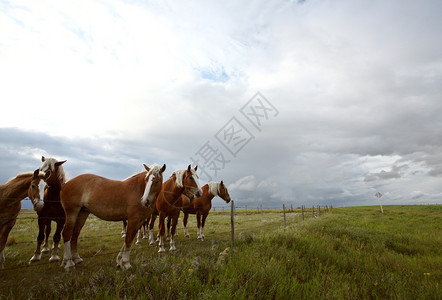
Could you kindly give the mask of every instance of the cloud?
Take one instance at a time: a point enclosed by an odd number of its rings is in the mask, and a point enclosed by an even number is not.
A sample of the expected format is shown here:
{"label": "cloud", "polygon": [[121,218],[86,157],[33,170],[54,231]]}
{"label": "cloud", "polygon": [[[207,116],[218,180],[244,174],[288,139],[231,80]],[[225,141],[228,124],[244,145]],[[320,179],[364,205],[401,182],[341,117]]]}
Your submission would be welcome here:
{"label": "cloud", "polygon": [[247,176],[246,176],[239,179],[235,182],[231,184],[230,183],[229,189],[233,191],[238,190],[248,191],[252,191],[256,186],[255,180],[255,176],[251,175]]}
{"label": "cloud", "polygon": [[[379,190],[393,203],[412,203],[415,191],[422,191],[421,201],[437,202],[442,178],[442,108],[441,104],[442,56],[440,49],[441,23],[439,16],[442,4],[436,1],[418,3],[411,1],[374,2],[328,1],[243,2],[229,1],[222,4],[199,1],[184,4],[163,2],[122,1],[36,4],[27,2],[1,3],[0,8],[0,72],[2,108],[0,112],[0,178],[4,181],[22,171],[30,171],[40,163],[41,154],[67,160],[66,169],[71,177],[87,172],[121,180],[140,169],[143,163],[166,163],[169,171],[187,166],[197,151],[208,141],[229,161],[212,179],[223,179],[231,189],[231,197],[240,203],[262,202],[280,207],[280,203],[309,204],[359,205],[376,203],[375,192]],[[255,136],[237,155],[232,155],[213,137],[233,116]],[[258,130],[241,114],[240,109],[259,90],[280,113]]]}

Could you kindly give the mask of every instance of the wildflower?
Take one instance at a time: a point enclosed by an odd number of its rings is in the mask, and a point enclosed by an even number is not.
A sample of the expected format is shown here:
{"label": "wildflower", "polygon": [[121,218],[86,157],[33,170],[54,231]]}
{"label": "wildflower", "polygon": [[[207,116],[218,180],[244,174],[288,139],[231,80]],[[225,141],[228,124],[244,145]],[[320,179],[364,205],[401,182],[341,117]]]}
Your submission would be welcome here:
{"label": "wildflower", "polygon": [[376,282],[375,281],[374,286],[378,286],[378,282]]}
{"label": "wildflower", "polygon": [[430,276],[430,273],[424,273],[424,276]]}
{"label": "wildflower", "polygon": [[191,269],[188,269],[188,270],[190,274],[193,273],[193,269],[189,268]]}

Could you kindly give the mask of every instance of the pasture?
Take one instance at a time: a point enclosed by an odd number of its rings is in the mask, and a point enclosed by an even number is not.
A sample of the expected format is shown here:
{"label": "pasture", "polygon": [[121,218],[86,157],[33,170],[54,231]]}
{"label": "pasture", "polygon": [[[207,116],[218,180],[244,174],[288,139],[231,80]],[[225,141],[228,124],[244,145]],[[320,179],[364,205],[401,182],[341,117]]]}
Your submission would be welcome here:
{"label": "pasture", "polygon": [[[273,299],[373,299],[377,298],[414,299],[441,299],[442,265],[442,206],[384,206],[384,214],[380,214],[379,207],[367,207],[335,208],[330,212],[314,218],[307,211],[304,222],[298,210],[286,213],[286,228],[283,227],[282,210],[248,211],[247,215],[242,211],[235,211],[235,247],[231,248],[230,233],[230,212],[212,212],[207,219],[204,242],[197,240],[196,220],[193,215],[189,217],[188,227],[191,238],[185,238],[181,221],[182,215],[178,224],[176,243],[177,251],[169,253],[167,241],[165,254],[157,254],[158,246],[149,246],[147,239],[140,245],[133,245],[131,255],[132,268],[126,271],[116,269],[115,258],[124,242],[120,236],[122,222],[104,222],[90,215],[79,237],[79,253],[85,261],[71,273],[67,272],[57,263],[48,263],[48,254],[38,263],[27,265],[35,248],[37,232],[36,215],[31,211],[22,211],[16,224],[10,234],[5,253],[5,269],[0,270],[0,299],[84,298],[209,299],[243,298]],[[230,251],[218,262],[219,256],[228,246]],[[156,223],[155,234],[159,231]]]}

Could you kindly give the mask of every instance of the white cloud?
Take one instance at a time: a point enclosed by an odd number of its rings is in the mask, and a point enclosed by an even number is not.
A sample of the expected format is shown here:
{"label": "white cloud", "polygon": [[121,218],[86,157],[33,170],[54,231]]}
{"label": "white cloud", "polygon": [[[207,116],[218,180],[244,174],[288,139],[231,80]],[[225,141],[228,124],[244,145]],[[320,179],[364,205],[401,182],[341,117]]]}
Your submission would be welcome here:
{"label": "white cloud", "polygon": [[[110,168],[99,168],[99,162],[109,166],[125,158],[133,165],[144,159],[179,167],[189,163],[189,157],[227,122],[251,96],[260,90],[281,112],[259,132],[252,128],[255,139],[217,175],[231,184],[233,196],[252,201],[267,197],[276,201],[337,201],[341,203],[373,203],[373,191],[380,189],[391,194],[390,201],[412,198],[413,191],[423,191],[422,200],[435,198],[440,192],[442,168],[442,140],[441,105],[442,55],[440,50],[441,22],[438,13],[442,8],[439,1],[341,2],[325,0],[296,2],[235,2],[211,3],[200,1],[190,3],[156,2],[89,1],[36,3],[24,1],[2,2],[0,6],[0,83],[2,149],[20,149],[18,156],[40,157],[42,152],[73,156],[80,166],[82,148],[74,145],[95,145],[86,156],[85,169],[101,171],[116,175]],[[0,159],[13,173],[13,151],[6,150]],[[41,145],[33,139],[38,136],[44,140]]]}

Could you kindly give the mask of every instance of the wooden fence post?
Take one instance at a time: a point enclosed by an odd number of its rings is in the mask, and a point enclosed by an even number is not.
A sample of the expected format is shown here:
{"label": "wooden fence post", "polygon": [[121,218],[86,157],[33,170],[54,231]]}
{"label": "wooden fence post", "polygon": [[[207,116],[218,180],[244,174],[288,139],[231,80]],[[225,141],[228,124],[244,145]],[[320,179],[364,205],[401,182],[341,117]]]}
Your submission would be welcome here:
{"label": "wooden fence post", "polygon": [[314,204],[312,207],[312,218],[314,218]]}
{"label": "wooden fence post", "polygon": [[286,219],[285,208],[285,204],[283,204],[283,209],[284,223],[284,228],[286,228]]}
{"label": "wooden fence post", "polygon": [[232,246],[234,246],[234,202],[235,201],[231,200],[231,236]]}
{"label": "wooden fence post", "polygon": [[320,205],[318,205],[318,216],[322,215],[321,214]]}

